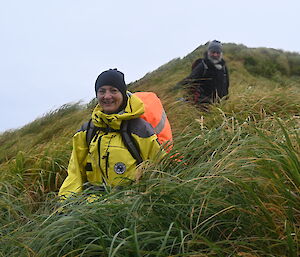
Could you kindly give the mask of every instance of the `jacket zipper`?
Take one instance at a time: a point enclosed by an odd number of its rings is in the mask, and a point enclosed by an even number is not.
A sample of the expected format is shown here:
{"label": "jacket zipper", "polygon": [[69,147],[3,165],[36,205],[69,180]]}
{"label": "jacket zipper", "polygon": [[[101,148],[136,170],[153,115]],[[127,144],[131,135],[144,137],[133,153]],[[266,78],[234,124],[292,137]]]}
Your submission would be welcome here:
{"label": "jacket zipper", "polygon": [[110,152],[107,152],[106,157],[105,155],[106,161],[106,166],[105,164],[106,170],[106,175],[108,179],[108,175],[109,161],[109,156]]}
{"label": "jacket zipper", "polygon": [[109,168],[109,157],[110,153],[109,150],[111,142],[111,141],[115,136],[116,135],[112,135],[108,143],[108,147],[107,148],[106,153],[103,157],[103,159],[107,159],[105,161],[105,169],[107,180],[109,176],[108,172]]}
{"label": "jacket zipper", "polygon": [[102,182],[105,184],[107,184],[105,175],[101,168],[101,156],[100,152],[101,144],[101,140],[103,135],[101,135],[98,140],[98,146],[97,144],[98,152],[98,164],[100,171],[102,175]]}

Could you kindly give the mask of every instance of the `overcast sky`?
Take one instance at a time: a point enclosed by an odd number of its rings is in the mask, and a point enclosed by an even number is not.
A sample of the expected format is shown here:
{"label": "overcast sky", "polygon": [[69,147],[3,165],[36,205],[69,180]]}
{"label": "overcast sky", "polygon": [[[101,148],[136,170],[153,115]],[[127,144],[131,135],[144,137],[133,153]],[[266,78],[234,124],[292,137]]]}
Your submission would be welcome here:
{"label": "overcast sky", "polygon": [[125,79],[127,83],[137,80],[174,58],[185,56],[200,45],[214,39],[227,43],[241,43],[249,47],[269,47],[291,51],[300,52],[300,36],[299,32],[300,22],[300,0],[251,0],[246,1],[236,0],[219,1],[185,0],[67,0],[0,0],[0,108],[0,132],[21,127],[50,111],[58,108],[64,104],[81,100],[88,101],[94,97],[94,81],[100,72],[109,68],[117,68],[125,73]]}

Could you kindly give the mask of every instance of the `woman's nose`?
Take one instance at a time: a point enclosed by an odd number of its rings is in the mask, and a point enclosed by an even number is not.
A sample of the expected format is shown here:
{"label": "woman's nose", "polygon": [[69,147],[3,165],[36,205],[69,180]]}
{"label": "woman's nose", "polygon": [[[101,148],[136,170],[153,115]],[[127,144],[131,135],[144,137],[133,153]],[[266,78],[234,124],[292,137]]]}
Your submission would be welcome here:
{"label": "woman's nose", "polygon": [[108,91],[104,91],[106,92],[102,93],[102,97],[105,98],[110,98],[111,97],[111,93]]}

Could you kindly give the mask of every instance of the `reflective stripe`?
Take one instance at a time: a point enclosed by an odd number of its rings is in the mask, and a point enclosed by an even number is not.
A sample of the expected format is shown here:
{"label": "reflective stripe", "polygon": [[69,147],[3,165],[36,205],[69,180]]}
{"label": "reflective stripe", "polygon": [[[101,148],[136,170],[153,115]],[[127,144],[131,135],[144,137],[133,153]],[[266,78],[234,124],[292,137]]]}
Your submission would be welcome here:
{"label": "reflective stripe", "polygon": [[165,111],[163,110],[161,119],[158,124],[154,129],[155,133],[158,134],[164,129],[167,117]]}

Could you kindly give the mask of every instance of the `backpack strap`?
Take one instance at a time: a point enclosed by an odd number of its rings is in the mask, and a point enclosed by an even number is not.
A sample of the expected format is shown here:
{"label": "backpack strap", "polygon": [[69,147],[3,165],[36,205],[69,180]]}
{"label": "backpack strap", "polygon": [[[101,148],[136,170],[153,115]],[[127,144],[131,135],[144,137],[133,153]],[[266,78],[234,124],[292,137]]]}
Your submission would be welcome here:
{"label": "backpack strap", "polygon": [[205,76],[208,69],[208,65],[205,63],[204,59],[202,59],[202,63],[204,68],[202,76]]}
{"label": "backpack strap", "polygon": [[128,130],[128,120],[124,120],[121,125],[121,135],[124,143],[127,148],[131,154],[136,160],[138,164],[142,163],[143,161],[143,160],[137,147],[135,143],[134,144],[134,140]]}
{"label": "backpack strap", "polygon": [[89,146],[92,139],[96,132],[95,130],[94,132],[94,123],[93,125],[91,118],[89,121],[83,124],[78,132],[82,131],[86,131],[86,141],[88,146]]}
{"label": "backpack strap", "polygon": [[88,146],[88,148],[90,144],[97,131],[99,130],[99,128],[95,126],[94,125],[92,121],[92,120],[91,118],[87,124],[86,131],[87,131],[86,134],[86,141]]}

